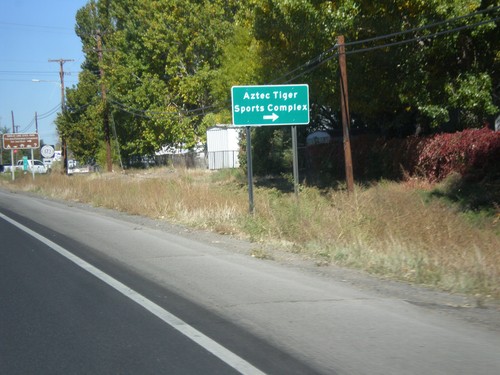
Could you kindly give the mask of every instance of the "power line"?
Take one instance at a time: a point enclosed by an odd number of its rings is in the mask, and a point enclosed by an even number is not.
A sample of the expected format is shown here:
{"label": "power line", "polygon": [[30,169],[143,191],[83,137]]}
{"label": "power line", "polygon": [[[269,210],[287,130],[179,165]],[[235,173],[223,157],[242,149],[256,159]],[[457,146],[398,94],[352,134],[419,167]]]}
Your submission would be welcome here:
{"label": "power line", "polygon": [[35,125],[35,119],[42,120],[52,116],[54,114],[60,109],[60,104],[58,104],[47,112],[44,113],[32,118],[32,120],[21,130],[21,134],[26,132]]}
{"label": "power line", "polygon": [[491,19],[475,23],[476,24],[466,25],[448,30],[446,30],[423,36],[416,37],[406,40],[389,43],[382,45],[371,47],[364,48],[357,50],[346,52],[346,54],[353,54],[362,52],[366,52],[375,50],[409,43],[428,39],[432,39],[440,36],[475,27],[500,20],[500,17],[496,17]]}
{"label": "power line", "polygon": [[444,24],[455,22],[463,19],[472,17],[500,9],[500,5],[496,7],[490,8],[475,12],[465,15],[437,22],[429,24],[419,27],[401,31],[388,34],[376,37],[366,39],[358,41],[349,42],[345,44],[346,47],[361,44],[390,38],[406,34],[420,31],[428,29]]}
{"label": "power line", "polygon": [[61,107],[61,106],[59,103],[58,105],[48,112],[47,112],[43,114],[37,115],[38,119],[44,119],[51,116],[55,113],[59,111]]}
{"label": "power line", "polygon": [[[500,17],[496,17],[490,19],[481,21],[468,25],[460,26],[426,35],[388,43],[371,47],[365,47],[346,52],[346,54],[353,54],[373,51],[379,49],[387,48],[399,45],[430,39],[494,22],[498,21]],[[499,10],[500,6],[490,8],[465,15],[398,32],[346,43],[344,45],[345,47],[369,43],[381,40],[387,39],[436,27],[444,24],[448,24],[468,18]],[[269,83],[273,83],[281,80],[303,69],[303,71],[289,79],[284,83],[289,83],[309,73],[334,58],[338,57],[337,49],[339,45],[335,44],[333,46],[303,64],[284,74]],[[214,105],[201,107],[195,109],[182,111],[175,113],[167,111],[154,111],[137,109],[111,99],[109,100],[116,108],[134,116],[148,119],[152,119],[151,115],[165,115],[189,117],[194,117],[203,114],[198,112],[203,112],[207,110],[217,108]]]}
{"label": "power line", "polygon": [[287,76],[303,68],[310,68],[315,66],[323,60],[326,56],[337,48],[337,43],[330,48],[314,58],[310,60],[298,67],[276,79],[270,82],[271,84],[285,78]]}
{"label": "power line", "polygon": [[[289,83],[307,74],[332,59],[338,56],[336,50],[339,45],[335,44],[333,46],[312,59],[268,83],[271,84],[279,81],[302,69],[306,70],[284,82]],[[465,15],[422,26],[423,27],[414,28],[363,40],[346,43],[345,46],[352,46],[371,42],[390,38],[432,28],[444,24],[450,23],[500,9],[498,6]],[[355,53],[366,52],[421,40],[434,38],[443,35],[455,32],[493,22],[499,19],[495,18],[468,25],[466,25],[424,36],[397,42],[387,43],[383,45],[346,52],[346,54],[351,54]],[[208,106],[202,108],[194,109],[186,112],[194,112],[203,111],[212,108],[216,106]],[[336,52],[332,55],[329,55],[333,52]],[[142,110],[134,110],[139,112]],[[134,114],[137,115],[136,111]]]}
{"label": "power line", "polygon": [[[432,39],[444,35],[476,27],[498,21],[500,17],[497,17],[486,20],[477,22],[473,24],[456,27],[452,29],[437,32],[423,36],[420,36],[409,39],[384,44],[371,47],[366,47],[351,51],[347,51],[346,54],[352,54],[372,51],[376,50],[423,40],[428,39]],[[289,79],[285,83],[293,82],[293,81],[310,72],[332,59],[338,56],[338,52],[323,59],[319,58],[334,50],[336,45],[315,58],[275,80],[273,82],[283,78],[302,68],[308,68],[305,71]],[[462,19],[466,17],[470,17],[479,13],[485,13],[483,11],[470,14],[470,15],[448,20],[414,29],[403,31],[396,33],[388,34],[377,37],[346,43],[345,46],[352,46],[366,43],[406,34],[411,31],[427,29],[435,26],[439,24],[448,23],[455,20]],[[316,62],[311,66],[310,61]],[[495,7],[494,10],[500,9],[500,7]]]}
{"label": "power line", "polygon": [[[1,69],[0,74],[13,74],[15,75],[20,74],[24,75],[25,74],[54,74],[54,71],[39,71],[31,70],[33,71],[24,70],[26,71],[15,70],[11,71],[7,70],[2,70]],[[78,74],[82,71],[66,71],[65,74],[68,75],[74,74]]]}
{"label": "power line", "polygon": [[128,106],[122,103],[114,101],[114,100],[108,98],[108,101],[112,104],[116,106],[121,110],[125,112],[134,116],[148,119],[152,119],[152,117],[145,115],[146,111],[142,110],[139,110]]}
{"label": "power line", "polygon": [[[466,25],[438,32],[421,37],[421,36],[405,40],[385,44],[372,47],[362,48],[357,50],[346,52],[346,54],[352,54],[373,51],[379,49],[386,48],[398,45],[405,44],[426,39],[432,39],[444,35],[494,22],[500,19],[500,17],[478,22],[470,25]],[[338,51],[332,55],[326,56],[330,53],[336,50],[337,44],[331,47],[331,48],[300,66],[272,81],[275,82],[305,67],[307,69],[299,74],[289,79],[284,83],[289,83],[305,75],[334,58],[338,57]],[[136,113],[128,112],[134,115],[151,119],[149,116],[136,114],[139,112],[147,113],[148,112],[135,109]],[[364,40],[345,44],[346,45],[361,44],[367,41],[373,41],[374,38]],[[382,36],[375,38],[378,40],[385,39],[390,35],[394,37],[395,33]],[[149,112],[155,114],[173,114],[170,112]],[[201,111],[208,107],[193,109],[192,112]],[[408,33],[406,32],[400,32],[401,35]],[[499,6],[494,9],[500,8]],[[459,18],[464,18],[464,16]]]}
{"label": "power line", "polygon": [[145,110],[134,108],[112,99],[107,99],[113,104],[121,110],[127,113],[131,114],[135,116],[149,119],[153,119],[152,115],[168,115],[174,117],[185,117],[183,118],[196,117],[201,115],[204,113],[195,113],[198,112],[203,112],[209,109],[214,109],[217,107],[213,105],[201,107],[190,110],[180,110],[175,112],[171,111],[163,111]]}
{"label": "power line", "polygon": [[55,111],[57,111],[60,107],[60,103],[57,104],[57,105],[50,109],[46,112],[38,115],[38,118],[45,116],[48,114],[50,115],[51,114]]}
{"label": "power line", "polygon": [[67,111],[71,113],[73,112],[77,112],[88,107],[94,103],[89,103],[76,107],[74,107],[66,105],[66,107]]}
{"label": "power line", "polygon": [[20,23],[4,22],[0,22],[0,27],[14,27],[18,28],[37,29],[41,29],[41,31],[48,32],[53,32],[62,33],[60,32],[69,33],[74,33],[73,29],[67,27],[63,27],[44,25],[24,24]]}

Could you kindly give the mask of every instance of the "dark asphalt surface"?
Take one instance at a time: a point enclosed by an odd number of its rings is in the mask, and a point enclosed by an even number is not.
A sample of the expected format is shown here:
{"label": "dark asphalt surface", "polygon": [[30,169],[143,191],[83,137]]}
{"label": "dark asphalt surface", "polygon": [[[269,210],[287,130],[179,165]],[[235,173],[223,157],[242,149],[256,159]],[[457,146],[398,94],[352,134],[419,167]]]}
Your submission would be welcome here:
{"label": "dark asphalt surface", "polygon": [[168,374],[232,374],[237,372],[142,308],[44,245],[0,219],[0,374]]}

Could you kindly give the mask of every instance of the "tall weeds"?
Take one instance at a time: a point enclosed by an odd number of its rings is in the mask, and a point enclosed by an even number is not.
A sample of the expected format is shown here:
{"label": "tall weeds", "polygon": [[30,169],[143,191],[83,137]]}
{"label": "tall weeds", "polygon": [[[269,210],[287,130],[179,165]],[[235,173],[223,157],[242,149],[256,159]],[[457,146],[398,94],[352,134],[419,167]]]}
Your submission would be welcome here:
{"label": "tall weeds", "polygon": [[291,251],[315,259],[318,265],[336,264],[360,269],[393,278],[434,286],[451,291],[487,295],[500,299],[500,238],[498,234],[498,222],[491,221],[491,225],[479,227],[441,200],[428,198],[422,191],[429,191],[431,187],[425,184],[384,182],[368,187],[357,187],[354,194],[334,190],[322,191],[314,188],[302,187],[297,201],[294,195],[276,189],[258,188],[254,190],[255,214],[249,215],[247,188],[244,179],[228,172],[212,173],[204,171],[158,169],[151,172],[131,172],[120,174],[86,175],[69,177],[55,173],[47,176],[39,176],[33,181],[32,177],[22,176],[15,181],[0,179],[1,185],[14,189],[32,191],[55,198],[84,202],[99,206],[223,233],[237,235],[263,244],[274,251]]}

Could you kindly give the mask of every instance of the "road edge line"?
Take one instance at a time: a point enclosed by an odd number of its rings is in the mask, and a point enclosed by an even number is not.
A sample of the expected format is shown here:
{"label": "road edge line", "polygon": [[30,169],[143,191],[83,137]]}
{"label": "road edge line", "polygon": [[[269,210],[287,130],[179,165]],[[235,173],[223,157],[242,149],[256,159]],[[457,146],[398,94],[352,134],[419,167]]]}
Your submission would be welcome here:
{"label": "road edge line", "polygon": [[75,255],[66,249],[18,222],[1,213],[0,217],[44,244],[119,292],[141,306],[148,311],[218,358],[242,374],[261,375],[265,374],[245,360],[210,338],[190,325],[152,301],[89,263]]}

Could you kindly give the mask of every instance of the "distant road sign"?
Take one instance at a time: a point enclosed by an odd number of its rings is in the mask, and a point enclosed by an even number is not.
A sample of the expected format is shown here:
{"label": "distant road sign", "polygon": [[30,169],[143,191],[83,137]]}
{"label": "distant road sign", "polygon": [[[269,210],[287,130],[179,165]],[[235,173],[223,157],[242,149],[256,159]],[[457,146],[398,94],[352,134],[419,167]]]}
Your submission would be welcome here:
{"label": "distant road sign", "polygon": [[51,158],[54,156],[55,152],[55,150],[53,146],[51,145],[45,145],[41,148],[40,152],[43,158]]}
{"label": "distant road sign", "polygon": [[3,134],[3,147],[5,150],[14,149],[35,149],[40,147],[39,140],[39,135],[36,133],[9,133],[7,134]]}
{"label": "distant road sign", "polygon": [[231,90],[232,98],[232,113],[234,125],[251,126],[274,125],[296,125],[309,123],[309,88],[307,84],[302,84],[298,85],[275,85],[253,86],[233,86]]}

